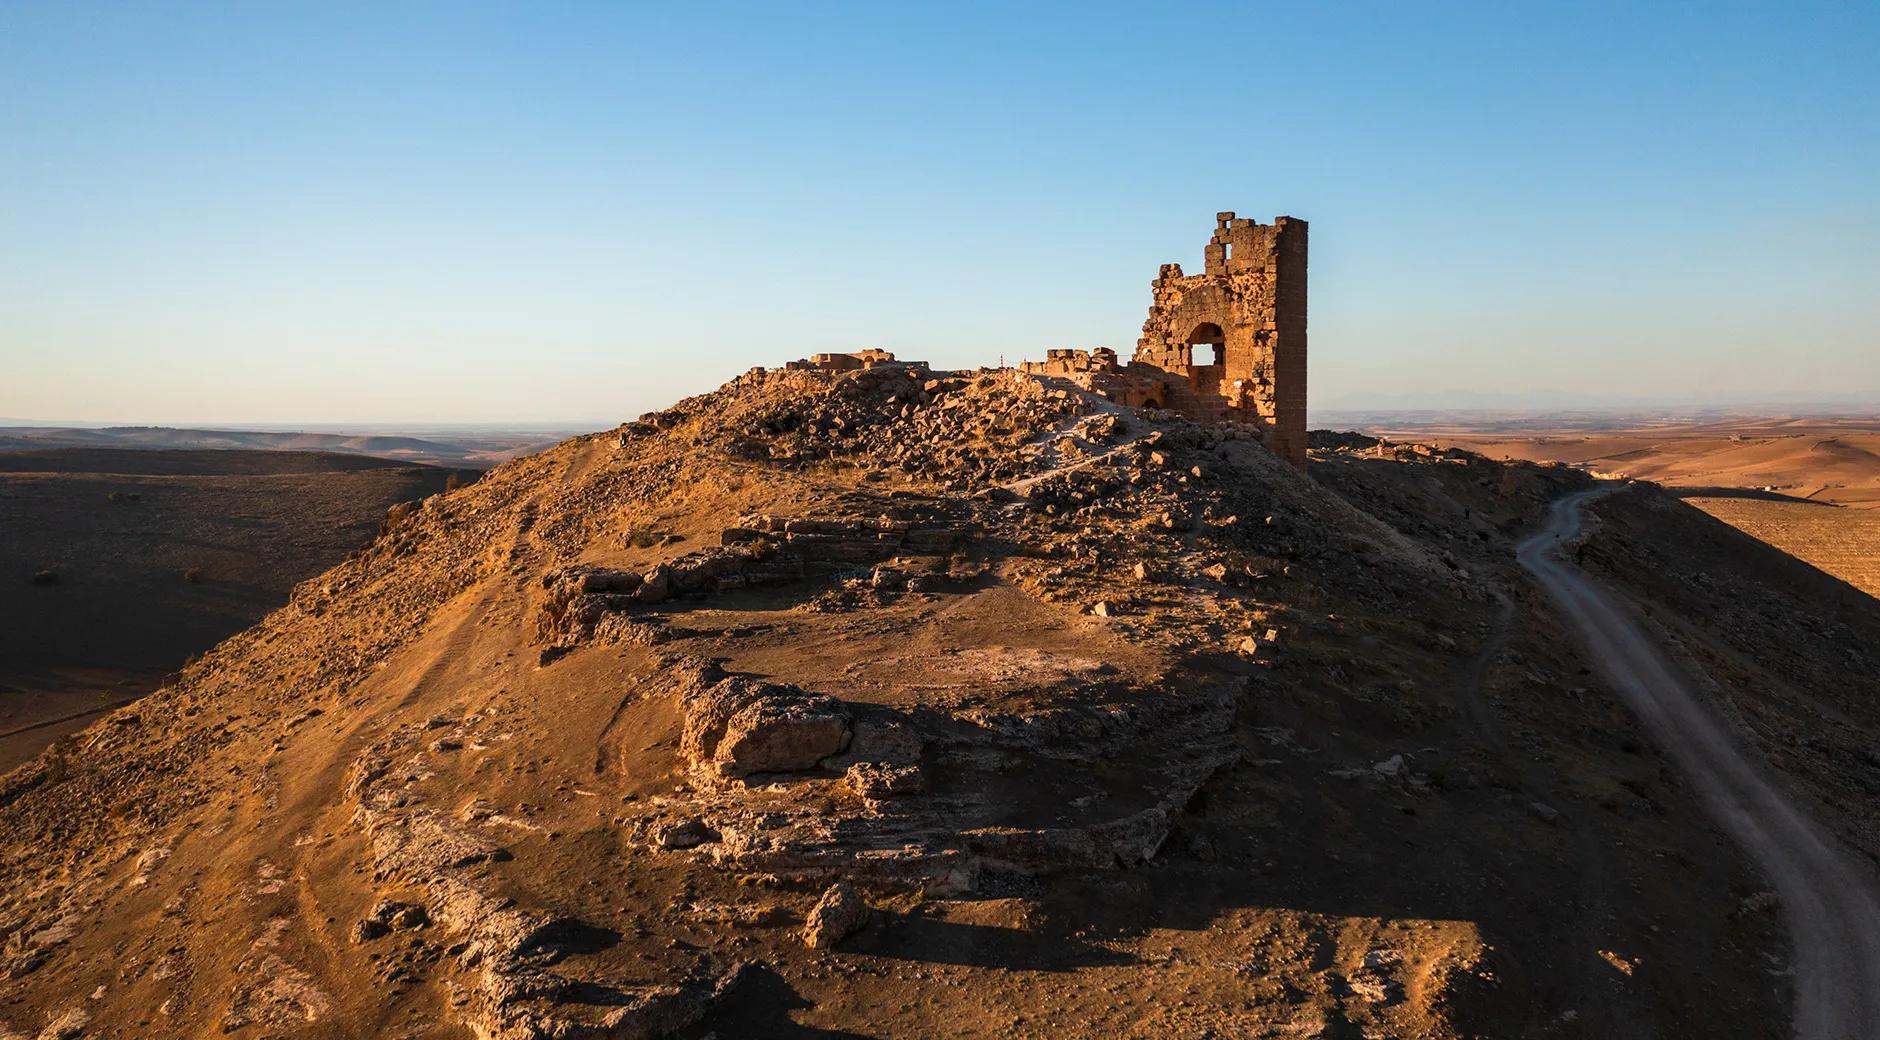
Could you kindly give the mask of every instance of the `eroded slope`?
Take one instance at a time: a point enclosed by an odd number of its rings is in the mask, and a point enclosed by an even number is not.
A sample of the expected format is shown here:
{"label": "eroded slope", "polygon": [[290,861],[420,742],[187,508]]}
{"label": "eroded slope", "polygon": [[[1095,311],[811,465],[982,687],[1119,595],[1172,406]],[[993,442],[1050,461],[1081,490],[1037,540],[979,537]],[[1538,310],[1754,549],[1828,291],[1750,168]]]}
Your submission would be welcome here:
{"label": "eroded slope", "polygon": [[1308,481],[1238,430],[1139,416],[1044,381],[884,368],[848,376],[760,372],[618,430],[571,441],[394,518],[379,541],[141,702],[0,781],[1,1030],[84,1029],[103,1035],[652,1036],[1650,1035],[1784,1021],[1780,932],[1759,883],[1509,574],[1508,546],[1578,474],[1445,452],[1322,451]]}

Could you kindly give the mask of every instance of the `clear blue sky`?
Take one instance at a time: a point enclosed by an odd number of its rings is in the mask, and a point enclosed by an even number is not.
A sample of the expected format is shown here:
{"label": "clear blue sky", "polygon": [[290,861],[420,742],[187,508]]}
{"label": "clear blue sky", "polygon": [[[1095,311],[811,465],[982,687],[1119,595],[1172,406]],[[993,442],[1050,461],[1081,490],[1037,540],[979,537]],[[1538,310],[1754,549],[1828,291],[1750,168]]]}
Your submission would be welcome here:
{"label": "clear blue sky", "polygon": [[1133,346],[1158,263],[1197,264],[1216,209],[1312,221],[1312,371],[1314,404],[1628,398],[1703,401],[1779,395],[1880,397],[1880,4],[1849,4],[899,5],[77,3],[0,1],[0,416],[156,422],[534,420],[609,423],[712,386],[752,365],[867,345],[957,366],[1039,355],[1050,346]]}

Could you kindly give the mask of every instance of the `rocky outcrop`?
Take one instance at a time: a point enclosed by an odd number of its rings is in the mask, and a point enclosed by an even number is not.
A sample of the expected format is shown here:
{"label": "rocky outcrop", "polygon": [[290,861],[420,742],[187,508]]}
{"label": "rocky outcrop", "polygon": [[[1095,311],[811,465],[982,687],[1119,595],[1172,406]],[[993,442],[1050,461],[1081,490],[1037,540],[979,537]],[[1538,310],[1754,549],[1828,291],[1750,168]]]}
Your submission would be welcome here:
{"label": "rocky outcrop", "polygon": [[[803,880],[864,879],[872,886],[970,892],[986,872],[1034,875],[1131,867],[1154,857],[1202,783],[1238,756],[1229,737],[1237,693],[1227,686],[1174,699],[1138,698],[1102,709],[1051,710],[1023,716],[906,714],[724,672],[700,660],[674,659],[648,688],[677,698],[683,713],[682,755],[701,785],[654,801],[635,828],[646,846],[671,854],[703,858],[730,868]],[[1067,787],[1088,792],[1075,806],[1059,804],[1049,792]],[[1037,661],[1029,662],[1038,682],[1055,682]],[[1049,826],[1013,824],[1026,817],[1055,819]]]}
{"label": "rocky outcrop", "polygon": [[870,808],[879,808],[879,803],[890,798],[921,793],[925,788],[924,777],[918,765],[895,765],[869,761],[850,764],[844,772],[844,784]]}
{"label": "rocky outcrop", "polygon": [[[944,557],[958,546],[965,532],[956,524],[934,517],[793,518],[751,513],[720,533],[722,545],[686,554],[639,571],[580,564],[548,571],[541,580],[544,592],[532,622],[532,640],[539,645],[564,648],[592,640],[647,645],[665,640],[642,619],[646,609],[675,599],[851,573],[894,557]],[[894,584],[916,592],[932,587],[931,579],[900,577]]]}
{"label": "rocky outcrop", "polygon": [[592,637],[597,627],[612,613],[661,604],[675,596],[740,587],[751,581],[749,575],[764,574],[758,567],[774,555],[776,546],[767,540],[756,540],[688,554],[670,562],[657,564],[642,572],[583,565],[549,571],[540,581],[545,591],[533,622],[533,639],[539,644],[553,645],[579,642]]}
{"label": "rocky outcrop", "polygon": [[953,525],[933,519],[926,520],[885,516],[870,518],[794,518],[763,514],[743,516],[734,538],[772,537],[805,561],[848,563],[868,562],[900,553],[919,555],[944,554],[957,545],[961,532]]}
{"label": "rocky outcrop", "polygon": [[474,997],[457,1010],[466,1028],[484,1040],[622,1040],[665,1036],[696,1021],[737,980],[742,964],[719,969],[705,962],[690,977],[651,983],[575,976],[553,967],[587,929],[582,922],[562,914],[526,907],[494,891],[474,865],[505,856],[504,850],[467,823],[428,806],[406,789],[424,773],[426,725],[402,727],[365,752],[353,767],[347,790],[357,802],[353,821],[368,838],[377,880],[421,889],[428,895],[425,907],[382,901],[354,934],[364,942],[391,928],[433,923],[458,938],[456,965],[468,977]]}
{"label": "rocky outcrop", "polygon": [[850,742],[850,715],[840,702],[831,697],[808,693],[792,686],[729,675],[704,687],[695,682],[683,695],[685,718],[682,751],[697,770],[718,778],[741,778],[760,773],[791,773],[816,769],[822,760],[842,752]]}
{"label": "rocky outcrop", "polygon": [[[955,483],[1010,480],[1023,476],[1027,467],[1018,450],[1091,407],[1087,396],[1013,372],[987,372],[930,379],[922,368],[890,366],[843,374],[832,378],[799,373],[755,370],[731,385],[754,390],[787,386],[815,387],[815,393],[776,397],[734,415],[720,414],[705,439],[739,458],[761,458],[772,464],[799,465],[822,459],[862,459],[925,479]],[[645,419],[632,429],[648,429]]]}

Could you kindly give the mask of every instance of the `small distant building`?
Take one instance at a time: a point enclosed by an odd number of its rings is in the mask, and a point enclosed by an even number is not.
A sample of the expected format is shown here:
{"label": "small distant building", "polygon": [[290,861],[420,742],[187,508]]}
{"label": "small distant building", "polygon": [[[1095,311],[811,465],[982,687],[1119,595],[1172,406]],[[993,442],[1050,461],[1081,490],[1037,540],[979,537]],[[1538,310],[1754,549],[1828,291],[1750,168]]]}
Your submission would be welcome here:
{"label": "small distant building", "polygon": [[855,371],[874,367],[878,365],[896,363],[896,357],[890,352],[876,348],[866,348],[852,353],[817,353],[806,359],[788,362],[785,367],[790,370],[800,370],[834,372]]}

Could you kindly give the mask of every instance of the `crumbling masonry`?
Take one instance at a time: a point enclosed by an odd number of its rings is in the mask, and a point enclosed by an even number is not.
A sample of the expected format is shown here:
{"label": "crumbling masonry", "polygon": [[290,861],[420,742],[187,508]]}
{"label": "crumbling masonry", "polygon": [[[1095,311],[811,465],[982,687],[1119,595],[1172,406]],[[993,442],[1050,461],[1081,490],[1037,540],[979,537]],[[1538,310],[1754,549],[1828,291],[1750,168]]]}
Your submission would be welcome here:
{"label": "crumbling masonry", "polygon": [[1036,374],[1068,377],[1129,406],[1171,409],[1200,422],[1240,421],[1258,424],[1270,449],[1302,468],[1306,462],[1307,222],[1282,215],[1266,226],[1224,211],[1204,252],[1204,270],[1188,276],[1179,264],[1164,264],[1152,285],[1151,305],[1134,356],[1127,366],[1120,365],[1114,350],[1051,350],[1045,362],[1027,362],[1023,369]]}
{"label": "crumbling masonry", "polygon": [[806,370],[836,372],[854,371],[897,363],[893,353],[877,348],[868,348],[852,353],[815,353],[809,358],[787,363],[785,367],[790,370]]}
{"label": "crumbling masonry", "polygon": [[1204,273],[1185,276],[1179,264],[1163,265],[1153,286],[1152,304],[1132,361],[1186,378],[1170,382],[1170,398],[1162,404],[1201,420],[1254,419],[1268,430],[1268,445],[1278,454],[1303,467],[1306,453],[1306,407],[1307,223],[1283,215],[1267,226],[1224,212],[1217,215],[1217,227],[1204,253]]}
{"label": "crumbling masonry", "polygon": [[[1125,406],[1171,410],[1198,422],[1244,422],[1258,427],[1264,442],[1273,452],[1302,468],[1306,465],[1307,321],[1308,222],[1282,215],[1267,226],[1223,211],[1204,253],[1203,272],[1188,276],[1179,264],[1163,264],[1152,286],[1151,304],[1133,358],[1126,366],[1110,348],[1049,350],[1045,361],[1021,363],[1025,373],[1067,379]],[[818,354],[788,367],[838,372],[903,363],[884,351],[872,349],[850,354]]]}

